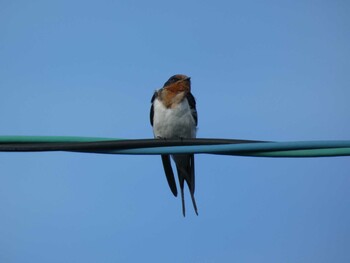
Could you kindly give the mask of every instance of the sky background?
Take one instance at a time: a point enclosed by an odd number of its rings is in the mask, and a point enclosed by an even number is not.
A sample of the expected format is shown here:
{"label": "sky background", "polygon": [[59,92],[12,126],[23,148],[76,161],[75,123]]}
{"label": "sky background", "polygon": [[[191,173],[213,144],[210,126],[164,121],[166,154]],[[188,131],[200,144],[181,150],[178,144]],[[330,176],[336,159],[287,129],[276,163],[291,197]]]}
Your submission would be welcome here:
{"label": "sky background", "polygon": [[[0,0],[0,135],[90,136],[134,139],[153,137],[149,116],[151,95],[172,75],[182,73],[192,77],[192,91],[196,98],[199,117],[198,138],[230,138],[285,141],[320,140],[350,140],[350,2],[345,0],[311,1],[188,1],[88,1]],[[290,158],[281,159],[203,155],[196,155],[196,194],[199,216],[195,216],[186,188],[187,216],[183,219],[180,198],[173,197],[166,182],[160,158],[156,156],[107,155],[52,152],[48,153],[0,153],[0,261],[8,263],[37,262],[319,262],[350,262],[350,157],[296,159]]]}

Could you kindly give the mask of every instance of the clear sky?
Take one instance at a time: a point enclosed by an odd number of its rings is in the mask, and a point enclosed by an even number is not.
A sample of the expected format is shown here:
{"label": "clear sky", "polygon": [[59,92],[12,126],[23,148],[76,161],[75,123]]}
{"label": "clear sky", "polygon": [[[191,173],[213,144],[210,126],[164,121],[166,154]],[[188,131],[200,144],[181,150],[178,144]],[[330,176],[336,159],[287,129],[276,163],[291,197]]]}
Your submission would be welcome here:
{"label": "clear sky", "polygon": [[[85,1],[1,0],[0,5],[0,135],[52,135],[130,138],[149,138],[153,136],[149,121],[150,100],[154,90],[160,88],[170,76],[179,73],[192,76],[192,91],[196,98],[199,117],[198,137],[213,138],[231,138],[286,141],[319,140],[350,140],[350,3],[344,0],[298,1],[159,1]],[[0,262],[12,263],[33,262],[228,262],[350,262],[350,157],[295,159],[282,159],[196,155],[196,194],[199,216],[195,215],[186,189],[187,217],[182,216],[180,198],[173,197],[167,185],[159,156],[102,155],[56,152],[52,153],[0,153]]]}

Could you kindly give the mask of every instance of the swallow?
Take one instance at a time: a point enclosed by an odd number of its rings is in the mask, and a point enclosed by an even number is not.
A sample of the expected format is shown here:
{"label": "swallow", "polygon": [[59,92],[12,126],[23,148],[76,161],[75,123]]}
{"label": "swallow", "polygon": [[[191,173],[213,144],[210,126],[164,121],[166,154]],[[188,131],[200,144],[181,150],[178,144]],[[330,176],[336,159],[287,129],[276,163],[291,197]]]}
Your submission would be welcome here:
{"label": "swallow", "polygon": [[[185,75],[178,74],[169,78],[165,83],[162,88],[156,91],[151,99],[150,122],[153,128],[154,137],[157,139],[174,139],[195,138],[197,129],[198,118],[195,99],[191,92],[191,83],[190,78]],[[184,182],[186,182],[189,189],[195,213],[198,215],[197,205],[194,197],[195,187],[195,167],[193,154],[179,154],[171,156],[176,165],[179,183],[181,191],[183,217],[185,215]],[[161,155],[162,163],[168,184],[174,196],[177,197],[177,189],[174,175],[171,164],[170,155]]]}

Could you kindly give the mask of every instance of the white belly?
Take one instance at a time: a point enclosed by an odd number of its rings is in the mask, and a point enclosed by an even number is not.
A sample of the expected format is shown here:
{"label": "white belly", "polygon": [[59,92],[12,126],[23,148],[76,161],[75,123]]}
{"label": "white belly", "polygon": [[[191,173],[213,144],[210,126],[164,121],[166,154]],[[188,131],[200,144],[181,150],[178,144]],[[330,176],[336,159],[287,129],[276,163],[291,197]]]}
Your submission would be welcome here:
{"label": "white belly", "polygon": [[167,108],[157,99],[155,99],[154,104],[154,110],[153,129],[154,135],[157,139],[157,137],[170,139],[185,138],[196,138],[196,126],[194,118],[192,117],[191,110],[188,103],[186,99],[173,108]]}

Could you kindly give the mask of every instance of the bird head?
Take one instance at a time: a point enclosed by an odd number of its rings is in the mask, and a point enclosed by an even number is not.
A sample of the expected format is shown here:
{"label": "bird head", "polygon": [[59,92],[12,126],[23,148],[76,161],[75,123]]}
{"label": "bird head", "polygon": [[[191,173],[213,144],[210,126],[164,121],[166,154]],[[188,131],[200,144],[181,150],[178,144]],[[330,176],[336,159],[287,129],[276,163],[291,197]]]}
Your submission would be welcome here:
{"label": "bird head", "polygon": [[191,86],[190,77],[181,74],[177,74],[169,78],[165,83],[163,87],[163,88],[175,93],[186,91],[184,92],[190,92],[191,88]]}

